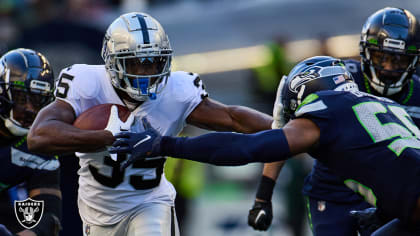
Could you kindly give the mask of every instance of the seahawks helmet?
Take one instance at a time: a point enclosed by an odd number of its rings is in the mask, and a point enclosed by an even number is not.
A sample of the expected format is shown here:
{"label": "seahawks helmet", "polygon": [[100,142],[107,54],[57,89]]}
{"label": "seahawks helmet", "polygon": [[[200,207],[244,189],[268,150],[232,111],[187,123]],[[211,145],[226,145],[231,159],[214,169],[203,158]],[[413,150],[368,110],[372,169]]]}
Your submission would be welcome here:
{"label": "seahawks helmet", "polygon": [[159,22],[148,14],[137,12],[131,12],[123,15],[116,19],[107,29],[103,42],[102,53],[102,57],[105,62],[105,66],[111,78],[112,85],[116,88],[125,92],[133,99],[139,101],[144,101],[149,98],[154,99],[159,92],[161,92],[170,74],[171,61],[172,57],[172,49],[168,37]]}
{"label": "seahawks helmet", "polygon": [[358,90],[357,84],[354,81],[351,73],[347,71],[342,61],[333,57],[325,56],[316,56],[304,60],[296,65],[285,79],[284,85],[281,94],[284,113],[286,123],[291,118],[298,107],[307,96],[315,92],[323,90],[348,91]]}
{"label": "seahawks helmet", "polygon": [[4,125],[13,135],[18,136],[26,135],[35,118],[39,110],[48,104],[53,101],[54,79],[53,72],[49,63],[45,57],[41,53],[28,49],[19,48],[8,52],[0,58],[0,118],[4,121]]}
{"label": "seahawks helmet", "polygon": [[370,85],[380,94],[386,96],[392,95],[398,93],[407,83],[415,71],[419,59],[420,49],[420,27],[416,18],[408,11],[403,9],[387,7],[376,12],[368,18],[362,29],[360,44],[360,50],[362,70],[368,80]]}

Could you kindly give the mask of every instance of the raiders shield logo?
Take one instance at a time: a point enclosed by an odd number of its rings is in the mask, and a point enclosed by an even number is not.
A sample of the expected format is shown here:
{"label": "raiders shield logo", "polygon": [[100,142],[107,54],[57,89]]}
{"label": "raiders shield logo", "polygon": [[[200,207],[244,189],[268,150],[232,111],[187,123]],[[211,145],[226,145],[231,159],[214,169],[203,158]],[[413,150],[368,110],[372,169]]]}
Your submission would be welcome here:
{"label": "raiders shield logo", "polygon": [[29,229],[30,229],[36,226],[40,221],[42,217],[44,208],[44,201],[37,201],[30,198],[27,199],[23,201],[14,201],[14,208],[16,217],[18,221],[24,228]]}

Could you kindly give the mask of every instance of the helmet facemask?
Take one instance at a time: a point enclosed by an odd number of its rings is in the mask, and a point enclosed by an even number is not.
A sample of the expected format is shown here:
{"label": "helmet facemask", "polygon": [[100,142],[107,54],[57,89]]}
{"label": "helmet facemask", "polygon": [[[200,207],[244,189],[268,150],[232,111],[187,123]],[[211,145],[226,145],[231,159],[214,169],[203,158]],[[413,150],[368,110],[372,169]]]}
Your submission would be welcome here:
{"label": "helmet facemask", "polygon": [[166,80],[170,73],[171,54],[150,53],[149,55],[137,54],[118,53],[109,55],[111,61],[113,61],[109,67],[109,71],[115,73],[115,77],[113,82],[114,86],[128,94],[133,99],[139,101],[144,101],[149,98],[154,99],[156,98],[156,94],[160,93],[166,84]]}
{"label": "helmet facemask", "polygon": [[389,96],[400,92],[409,80],[415,69],[419,59],[417,55],[411,55],[401,52],[384,49],[380,50],[374,47],[366,47],[364,55],[365,67],[368,67],[365,71],[371,85],[376,91],[385,96]]}
{"label": "helmet facemask", "polygon": [[4,122],[5,127],[15,136],[23,136],[27,134],[37,114],[43,107],[52,102],[54,98],[53,93],[53,89],[48,82],[31,79],[29,84],[26,84],[18,78],[10,78],[10,69],[5,69],[3,75],[1,75],[2,79],[0,83],[0,95],[2,106],[0,117]]}

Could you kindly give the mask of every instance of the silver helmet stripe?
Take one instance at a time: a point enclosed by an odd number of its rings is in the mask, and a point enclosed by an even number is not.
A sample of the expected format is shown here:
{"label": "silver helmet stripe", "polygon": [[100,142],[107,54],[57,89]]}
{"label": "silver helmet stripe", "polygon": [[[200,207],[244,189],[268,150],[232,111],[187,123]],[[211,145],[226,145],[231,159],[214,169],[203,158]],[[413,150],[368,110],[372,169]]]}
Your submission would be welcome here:
{"label": "silver helmet stripe", "polygon": [[146,22],[144,18],[145,17],[144,15],[136,14],[138,20],[140,24],[143,36],[144,45],[145,44],[150,44],[150,40],[147,26]]}

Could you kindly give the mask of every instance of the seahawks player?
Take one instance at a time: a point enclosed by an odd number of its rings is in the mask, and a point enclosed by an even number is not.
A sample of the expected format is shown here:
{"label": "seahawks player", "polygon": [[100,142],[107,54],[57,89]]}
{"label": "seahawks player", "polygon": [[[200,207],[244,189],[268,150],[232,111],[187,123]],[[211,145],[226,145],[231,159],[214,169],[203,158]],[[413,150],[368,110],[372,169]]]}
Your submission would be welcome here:
{"label": "seahawks player", "polygon": [[[161,155],[165,155],[219,165],[233,166],[246,164],[252,162],[270,162],[284,160],[293,155],[306,152],[328,167],[336,175],[343,179],[346,186],[363,196],[365,200],[377,208],[381,215],[390,218],[398,218],[406,227],[420,226],[420,131],[403,108],[391,100],[359,91],[350,74],[339,59],[328,57],[312,57],[296,65],[285,80],[281,93],[286,120],[291,119],[284,128],[261,132],[249,135],[233,133],[213,133],[193,138],[178,138],[162,136],[145,119],[146,133],[123,132],[116,135],[117,139],[111,152],[121,154],[131,154],[130,162]],[[393,175],[389,174],[392,169]]]}
{"label": "seahawks player", "polygon": [[[124,129],[136,132],[144,131],[139,118],[147,117],[162,134],[176,136],[187,123],[203,128],[218,130],[231,130],[241,132],[254,132],[270,128],[272,120],[269,116],[244,107],[224,105],[209,98],[204,86],[197,74],[179,71],[171,72],[172,49],[167,36],[159,22],[148,14],[137,12],[131,12],[118,17],[108,28],[103,43],[102,56],[106,65],[87,65],[77,64],[63,70],[60,74],[56,92],[57,100],[49,106],[41,111],[30,131],[28,142],[30,150],[52,154],[57,153],[76,152],[80,159],[79,180],[79,210],[84,226],[84,234],[93,236],[100,235],[179,235],[174,209],[175,190],[163,175],[164,156],[135,162],[125,170],[120,170],[120,163],[126,159],[125,155],[112,156],[104,149],[115,141],[114,134]],[[105,103],[121,104],[128,107],[132,114],[125,123],[119,120],[116,107],[112,108],[106,130],[85,131],[72,126],[73,121],[84,111],[93,106]]]}
{"label": "seahawks player", "polygon": [[[396,8],[385,8],[376,12],[369,17],[362,29],[360,47],[361,62],[350,60],[345,61],[346,67],[352,74],[361,91],[380,96],[385,96],[403,105],[416,124],[420,126],[420,78],[414,74],[420,51],[420,28],[417,19],[407,10]],[[339,178],[321,162],[316,161],[312,170],[305,180],[303,192],[307,197],[307,204],[309,212],[309,222],[314,235],[356,235],[358,228],[357,220],[349,215],[350,211],[359,210],[370,207],[359,195],[352,192],[344,185],[343,179]],[[267,216],[271,215],[271,197],[277,176],[281,168],[281,164],[266,164],[257,194],[257,198],[249,216],[249,224],[257,230],[266,230],[271,223],[271,217],[261,217],[257,219],[259,212],[263,210],[268,212]],[[358,229],[362,235],[370,235],[370,230]],[[275,107],[275,112],[279,113],[281,109]],[[278,122],[274,122],[274,127],[278,128]]]}
{"label": "seahawks player", "polygon": [[[61,192],[59,188],[59,161],[54,157],[49,157],[35,154],[27,150],[26,135],[38,111],[53,100],[54,79],[50,64],[42,54],[33,50],[20,48],[8,52],[0,58],[0,156],[1,160],[0,175],[0,191],[1,205],[0,224],[5,225],[10,231],[19,235],[57,235],[60,228],[61,208]],[[35,200],[44,200],[44,211],[40,222],[34,228],[27,230],[20,225],[15,216],[15,212],[13,208],[14,200],[26,200],[17,198],[13,187],[24,183],[27,196]]]}

